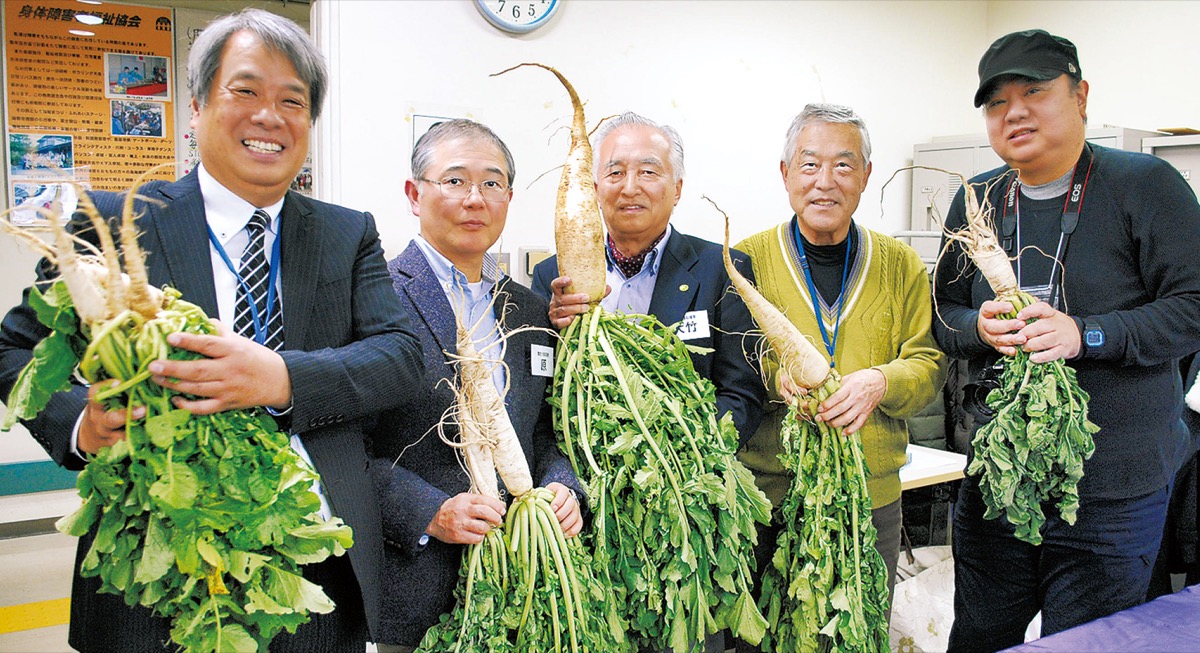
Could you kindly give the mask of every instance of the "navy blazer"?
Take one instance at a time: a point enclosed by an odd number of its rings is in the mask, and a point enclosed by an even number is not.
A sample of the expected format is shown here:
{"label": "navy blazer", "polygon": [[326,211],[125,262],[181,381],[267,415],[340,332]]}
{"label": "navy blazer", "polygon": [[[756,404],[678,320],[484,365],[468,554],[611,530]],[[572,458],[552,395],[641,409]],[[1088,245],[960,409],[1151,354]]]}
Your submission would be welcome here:
{"label": "navy blazer", "polygon": [[[648,311],[664,325],[675,325],[690,311],[707,310],[711,337],[687,340],[687,344],[714,349],[710,354],[690,354],[698,375],[712,381],[716,390],[718,417],[730,411],[739,434],[739,444],[744,445],[754,433],[761,421],[766,392],[758,366],[748,360],[747,352],[754,354],[758,337],[748,337],[756,328],[743,300],[733,288],[723,265],[722,246],[674,230],[667,240]],[[535,266],[532,290],[548,300],[551,296],[550,282],[558,276],[557,258],[552,256]],[[737,269],[751,282],[754,278],[749,259],[744,253],[731,249],[731,256]]]}
{"label": "navy blazer", "polygon": [[[445,353],[457,352],[455,315],[421,248],[412,242],[405,251],[387,264],[397,294],[414,319],[424,352],[427,374],[424,386],[414,389],[413,402],[383,414],[372,438],[376,460],[372,467],[382,502],[383,530],[386,542],[381,613],[381,643],[416,646],[427,629],[454,606],[453,591],[458,580],[464,547],[430,539],[422,546],[422,535],[444,501],[471,488],[456,451],[441,440],[435,428],[453,402],[454,369]],[[582,499],[583,491],[567,460],[557,451],[551,410],[545,398],[549,376],[534,376],[531,366],[531,345],[553,347],[546,302],[506,276],[497,283],[493,311],[506,333],[522,326],[540,327],[547,331],[527,331],[508,337],[504,360],[508,367],[509,392],[504,400],[536,485],[542,487],[557,481],[575,490]],[[445,423],[445,436],[456,440],[459,432],[453,423]],[[546,374],[554,373],[552,360]]]}
{"label": "navy blazer", "polygon": [[[382,249],[372,216],[288,192],[281,213],[281,277],[285,344],[282,353],[293,388],[291,431],[299,434],[319,474],[333,513],[353,528],[355,544],[348,552],[372,632],[376,632],[382,540],[378,507],[369,478],[364,421],[374,413],[396,405],[420,385],[424,373],[416,336],[390,286]],[[150,182],[139,193],[151,201],[137,203],[139,242],[145,251],[150,285],[171,285],[214,318],[218,313],[205,212],[196,172],[176,182]],[[70,644],[84,650],[132,651],[153,648],[165,622],[151,617],[147,609],[128,607],[115,595],[97,595],[98,579],[78,577],[78,565],[92,538],[81,539],[71,602]],[[78,385],[69,393],[57,393],[39,417],[25,424],[58,464],[78,470],[84,462],[68,450],[74,425],[86,402],[86,389]],[[23,302],[6,315],[0,335],[0,391],[7,395],[36,344],[48,333],[27,303],[28,289]],[[124,194],[96,192],[91,195],[102,215],[119,216]],[[85,218],[77,214],[70,227],[83,235],[92,232]],[[44,260],[39,264],[38,282],[54,278],[54,268]],[[352,588],[356,579],[344,579]]]}

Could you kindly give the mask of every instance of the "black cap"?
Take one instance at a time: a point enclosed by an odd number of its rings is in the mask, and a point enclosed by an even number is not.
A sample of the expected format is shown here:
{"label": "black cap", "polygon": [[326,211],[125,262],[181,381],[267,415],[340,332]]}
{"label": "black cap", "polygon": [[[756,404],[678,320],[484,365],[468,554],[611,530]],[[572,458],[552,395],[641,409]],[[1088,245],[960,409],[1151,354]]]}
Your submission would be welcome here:
{"label": "black cap", "polygon": [[998,78],[1005,75],[1016,75],[1036,80],[1050,80],[1066,74],[1077,80],[1082,79],[1076,46],[1068,40],[1039,29],[1012,33],[997,39],[983,55],[978,66],[980,83],[974,98],[974,107],[981,106]]}

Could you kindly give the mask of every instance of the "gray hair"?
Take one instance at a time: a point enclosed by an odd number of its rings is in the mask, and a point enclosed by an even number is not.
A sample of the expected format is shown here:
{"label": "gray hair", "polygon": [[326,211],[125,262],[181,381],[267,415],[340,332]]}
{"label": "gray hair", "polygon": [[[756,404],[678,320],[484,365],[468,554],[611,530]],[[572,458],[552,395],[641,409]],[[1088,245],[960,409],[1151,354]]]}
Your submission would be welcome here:
{"label": "gray hair", "polygon": [[315,123],[320,113],[328,85],[328,74],[324,58],[308,34],[293,21],[260,9],[248,8],[239,12],[218,18],[207,25],[196,39],[189,54],[187,81],[189,90],[201,108],[206,105],[228,40],[235,34],[242,31],[252,32],[269,48],[287,57],[301,79],[309,88],[311,121]]}
{"label": "gray hair", "polygon": [[790,166],[796,153],[797,141],[804,128],[812,124],[821,123],[850,124],[858,128],[861,138],[862,150],[861,154],[864,165],[870,163],[871,145],[869,134],[865,122],[849,107],[840,105],[813,103],[805,106],[801,113],[794,118],[788,131],[782,157],[782,162]]}
{"label": "gray hair", "polygon": [[467,119],[453,119],[436,123],[417,140],[411,156],[411,170],[414,178],[424,178],[428,168],[432,163],[434,149],[442,142],[460,137],[481,140],[495,145],[503,155],[507,169],[507,184],[511,188],[515,179],[515,162],[507,145],[486,125]]}
{"label": "gray hair", "polygon": [[668,125],[660,124],[633,112],[626,112],[618,116],[604,121],[597,131],[592,141],[595,145],[593,162],[594,174],[598,180],[600,169],[600,145],[607,136],[621,127],[633,125],[639,125],[649,127],[657,131],[668,141],[670,152],[669,161],[675,180],[682,180],[685,174],[684,159],[684,149],[681,137],[675,129]]}

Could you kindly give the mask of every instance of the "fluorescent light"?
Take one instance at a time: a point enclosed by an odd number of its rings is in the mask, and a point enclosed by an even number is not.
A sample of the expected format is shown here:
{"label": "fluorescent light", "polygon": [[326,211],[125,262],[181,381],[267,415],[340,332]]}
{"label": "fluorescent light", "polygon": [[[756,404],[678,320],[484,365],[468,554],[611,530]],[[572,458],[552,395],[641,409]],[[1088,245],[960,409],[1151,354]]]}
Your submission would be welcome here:
{"label": "fluorescent light", "polygon": [[79,2],[85,4],[95,5],[99,5],[104,4],[99,0],[76,0]]}
{"label": "fluorescent light", "polygon": [[67,31],[71,34],[79,36],[93,36],[96,34],[90,31],[78,29],[71,29]]}
{"label": "fluorescent light", "polygon": [[73,16],[79,22],[89,25],[98,25],[103,23],[103,18],[95,15],[82,13],[78,13]]}

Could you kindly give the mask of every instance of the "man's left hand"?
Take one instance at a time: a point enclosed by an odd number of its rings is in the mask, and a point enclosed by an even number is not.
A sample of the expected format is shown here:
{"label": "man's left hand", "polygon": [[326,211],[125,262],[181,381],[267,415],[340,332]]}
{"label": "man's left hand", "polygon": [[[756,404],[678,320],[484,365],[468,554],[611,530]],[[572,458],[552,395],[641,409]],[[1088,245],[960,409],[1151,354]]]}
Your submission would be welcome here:
{"label": "man's left hand", "polygon": [[574,537],[582,530],[583,522],[580,505],[569,489],[561,483],[553,482],[545,487],[554,492],[555,497],[551,503],[551,507],[559,521],[564,534],[568,538]]}
{"label": "man's left hand", "polygon": [[1034,363],[1043,363],[1061,359],[1072,359],[1079,354],[1081,347],[1081,334],[1073,318],[1043,302],[1039,301],[1023,309],[1018,313],[1017,318],[1028,323],[1019,331],[1026,339],[1023,350],[1030,353],[1030,361]]}
{"label": "man's left hand", "polygon": [[278,353],[249,339],[234,333],[224,324],[215,321],[218,331],[214,336],[174,332],[167,337],[171,346],[201,354],[207,358],[188,361],[161,360],[152,362],[149,367],[155,383],[179,392],[194,395],[201,399],[174,398],[175,406],[202,415],[229,410],[265,406],[281,410],[291,405],[292,388],[286,364]]}
{"label": "man's left hand", "polygon": [[844,435],[852,435],[864,425],[870,414],[878,405],[885,394],[887,385],[886,378],[880,370],[873,368],[867,368],[850,373],[841,378],[841,388],[819,405],[817,419],[842,430]]}

